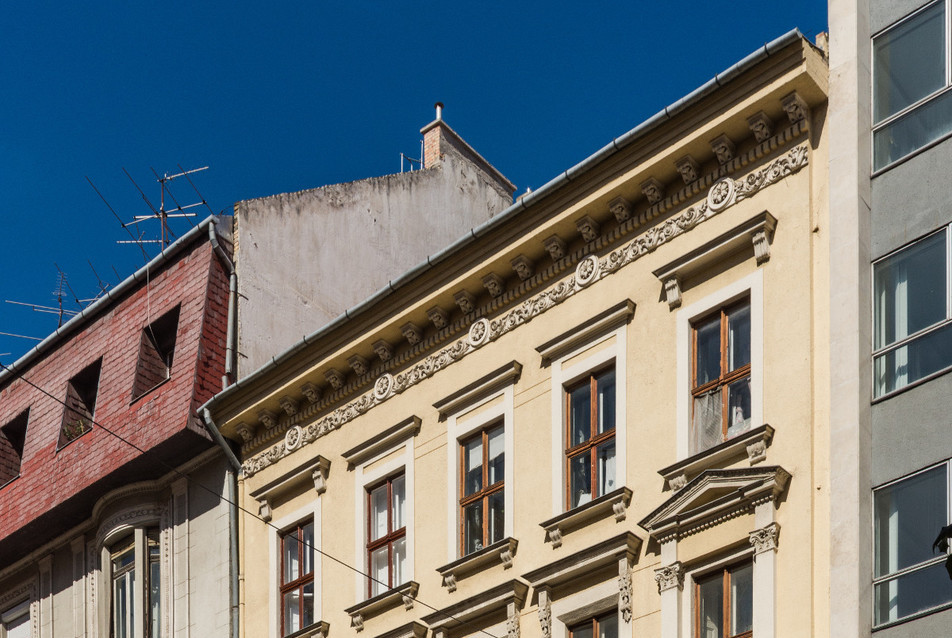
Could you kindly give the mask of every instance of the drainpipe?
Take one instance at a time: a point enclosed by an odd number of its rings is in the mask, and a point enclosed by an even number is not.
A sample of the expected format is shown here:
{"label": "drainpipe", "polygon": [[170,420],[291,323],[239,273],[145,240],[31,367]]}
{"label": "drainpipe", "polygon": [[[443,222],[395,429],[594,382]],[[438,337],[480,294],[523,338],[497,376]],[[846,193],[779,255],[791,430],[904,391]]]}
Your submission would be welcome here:
{"label": "drainpipe", "polygon": [[211,417],[210,412],[206,407],[203,411],[203,421],[213,438],[223,451],[228,462],[226,489],[226,497],[229,503],[229,551],[231,580],[230,585],[231,624],[231,638],[239,638],[239,589],[240,577],[239,573],[238,540],[237,476],[241,471],[241,465],[237,458]]}
{"label": "drainpipe", "polygon": [[236,349],[235,345],[236,333],[235,325],[236,321],[237,287],[237,276],[235,267],[233,262],[218,241],[215,228],[216,224],[209,224],[209,240],[220,260],[229,273],[229,295],[227,319],[225,373],[222,378],[222,385],[223,389],[231,385],[235,374],[235,355]]}

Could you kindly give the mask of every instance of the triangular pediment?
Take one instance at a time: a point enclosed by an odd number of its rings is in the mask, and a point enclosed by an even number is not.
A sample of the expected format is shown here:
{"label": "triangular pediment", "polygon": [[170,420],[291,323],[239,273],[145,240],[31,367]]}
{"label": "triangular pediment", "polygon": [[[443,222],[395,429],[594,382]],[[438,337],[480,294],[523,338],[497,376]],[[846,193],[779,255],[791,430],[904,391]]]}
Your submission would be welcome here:
{"label": "triangular pediment", "polygon": [[776,500],[785,490],[791,475],[778,465],[766,467],[734,469],[710,469],[702,472],[640,522],[641,526],[650,532],[652,536],[660,540],[683,535],[751,511],[757,504]]}

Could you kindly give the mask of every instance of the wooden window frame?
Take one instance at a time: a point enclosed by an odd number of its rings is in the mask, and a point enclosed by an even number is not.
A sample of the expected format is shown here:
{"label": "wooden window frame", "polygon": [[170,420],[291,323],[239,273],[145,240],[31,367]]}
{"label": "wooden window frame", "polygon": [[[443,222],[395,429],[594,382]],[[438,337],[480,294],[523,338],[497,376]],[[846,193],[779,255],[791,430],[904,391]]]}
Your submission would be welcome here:
{"label": "wooden window frame", "polygon": [[730,634],[731,612],[731,577],[732,571],[752,564],[751,560],[746,560],[728,565],[714,572],[706,574],[702,577],[695,579],[694,584],[694,625],[693,638],[701,638],[701,620],[700,589],[703,582],[712,580],[719,572],[722,579],[722,615],[723,625],[721,629],[724,638],[752,638],[754,629],[734,635]]}
{"label": "wooden window frame", "polygon": [[[505,470],[502,479],[489,486],[489,433],[498,428],[503,432],[503,443],[505,447],[505,425],[503,419],[494,421],[475,432],[459,440],[459,474],[458,479],[459,491],[459,539],[458,548],[460,557],[468,555],[465,551],[465,508],[478,501],[482,500],[483,514],[482,519],[482,544],[485,548],[490,544],[489,539],[489,500],[492,495],[504,491],[505,483]],[[465,445],[476,438],[481,438],[482,452],[482,489],[469,496],[465,496]],[[504,446],[503,455],[506,451]]]}
{"label": "wooden window frame", "polygon": [[[393,530],[393,481],[399,478],[404,477],[404,499],[407,499],[406,473],[401,471],[371,485],[366,488],[365,500],[367,516],[366,525],[366,561],[368,575],[371,570],[373,552],[386,545],[388,549],[387,589],[391,590],[394,586],[393,579],[393,543],[406,537],[406,526]],[[372,540],[372,492],[383,485],[387,486],[387,534],[376,540]],[[373,596],[374,578],[368,577],[368,587],[367,592],[369,598]]]}
{"label": "wooden window frame", "polygon": [[[577,381],[564,387],[564,409],[565,413],[564,432],[564,439],[566,446],[564,451],[565,465],[564,485],[565,503],[566,510],[572,509],[571,478],[571,461],[587,452],[589,454],[592,500],[600,496],[595,494],[597,486],[597,450],[600,445],[615,438],[617,426],[617,419],[614,427],[598,435],[598,390],[597,377],[610,370],[615,371],[616,397],[617,403],[617,390],[618,378],[613,361],[610,365],[599,368],[586,374],[585,379]],[[589,384],[590,422],[590,438],[586,441],[575,446],[570,446],[571,440],[571,395],[574,390],[583,386]]]}
{"label": "wooden window frame", "polygon": [[[296,536],[298,543],[298,563],[302,568],[306,564],[305,557],[305,551],[313,551],[313,547],[307,547],[304,541],[304,528],[309,524],[313,525],[313,519],[308,519],[298,523],[279,535],[281,560],[280,571],[278,604],[279,608],[281,636],[289,635],[285,623],[284,596],[288,593],[298,590],[299,610],[299,617],[303,620],[305,613],[305,607],[304,586],[314,582],[315,570],[315,561],[313,555],[311,563],[312,571],[302,575],[290,582],[286,583],[284,581],[286,570],[284,546],[284,539],[291,535]],[[313,596],[317,596],[316,590]]]}
{"label": "wooden window frame", "polygon": [[[726,305],[691,322],[691,364],[690,368],[691,380],[691,422],[693,428],[695,399],[716,389],[721,395],[721,442],[728,441],[729,413],[729,388],[731,384],[745,377],[750,377],[752,368],[751,361],[733,371],[728,371],[729,312],[746,306],[750,314],[750,297]],[[698,357],[697,346],[697,327],[701,324],[706,323],[714,316],[719,316],[720,348],[720,373],[718,378],[696,386]],[[748,340],[752,343],[752,334],[748,334]]]}
{"label": "wooden window frame", "polygon": [[[133,585],[130,598],[127,602],[129,606],[129,613],[133,614],[133,624],[127,627],[135,636],[141,624],[142,635],[146,638],[158,638],[152,635],[153,614],[151,604],[152,566],[157,563],[159,570],[159,587],[162,582],[162,567],[160,533],[157,527],[135,528],[131,534],[112,544],[108,551],[109,559],[109,636],[114,637],[116,633],[117,614],[115,596],[115,584],[117,579],[131,572],[142,581],[140,597],[136,593],[137,588]],[[133,558],[132,562],[118,570],[113,570],[113,562],[119,557],[131,551]],[[159,622],[161,623],[161,609],[162,597],[160,589],[159,598]],[[160,551],[154,557],[151,551],[153,547]],[[136,620],[137,615],[142,617]]]}
{"label": "wooden window frame", "polygon": [[[617,614],[617,610],[613,609],[611,611],[597,615],[572,625],[567,628],[568,638],[575,638],[575,632],[580,628],[587,627],[591,627],[592,633],[592,638],[599,638],[599,628],[600,622],[606,618]],[[617,622],[616,624],[616,632],[617,630]]]}

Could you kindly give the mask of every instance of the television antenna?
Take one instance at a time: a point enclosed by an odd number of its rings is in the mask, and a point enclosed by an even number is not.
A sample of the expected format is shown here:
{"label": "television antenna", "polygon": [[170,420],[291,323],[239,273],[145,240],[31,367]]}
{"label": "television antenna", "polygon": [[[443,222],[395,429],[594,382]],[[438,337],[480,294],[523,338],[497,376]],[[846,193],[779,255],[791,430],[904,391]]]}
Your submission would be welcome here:
{"label": "television antenna", "polygon": [[[171,242],[175,234],[169,226],[169,219],[195,217],[196,213],[187,211],[195,207],[208,205],[195,186],[189,175],[209,169],[209,166],[186,170],[179,167],[182,172],[171,175],[165,172],[161,177],[154,169],[151,169],[160,187],[159,208],[155,207],[127,170],[122,170],[133,184],[143,200],[149,208],[151,213],[134,216],[131,222],[120,222],[125,229],[150,220],[158,220],[160,224],[160,239],[145,239],[142,233],[130,240],[118,240],[118,244],[138,244],[141,248],[142,244],[160,244],[160,250],[164,250]],[[183,205],[179,204],[171,191],[169,183],[174,180],[182,177],[186,178],[192,186],[201,201]],[[172,206],[167,206],[167,200],[171,200]]]}
{"label": "television antenna", "polygon": [[[57,282],[52,293],[56,300],[56,307],[10,300],[4,300],[10,304],[28,307],[37,312],[52,314],[58,315],[58,323],[57,328],[61,327],[64,321],[64,317],[72,317],[78,314],[80,311],[64,308],[63,301],[67,290],[71,291],[65,274],[57,265]],[[10,334],[6,336],[14,336],[24,338],[40,340],[33,337]],[[80,301],[74,297],[75,302],[82,307]]]}

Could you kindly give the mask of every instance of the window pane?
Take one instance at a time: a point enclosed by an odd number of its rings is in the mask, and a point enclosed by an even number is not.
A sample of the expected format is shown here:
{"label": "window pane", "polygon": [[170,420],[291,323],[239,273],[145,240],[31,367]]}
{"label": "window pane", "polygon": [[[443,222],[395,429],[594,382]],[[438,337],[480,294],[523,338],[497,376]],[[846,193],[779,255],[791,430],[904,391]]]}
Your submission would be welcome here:
{"label": "window pane", "polygon": [[876,397],[906,386],[952,365],[952,323],[920,337],[909,343],[877,357],[874,366]]}
{"label": "window pane", "polygon": [[469,554],[475,551],[482,549],[483,528],[482,523],[482,498],[463,508],[463,544],[464,554]]}
{"label": "window pane", "polygon": [[503,539],[505,527],[504,508],[504,492],[501,490],[494,493],[489,496],[489,517],[488,521],[489,527],[488,531],[489,535],[488,542],[493,543]]}
{"label": "window pane", "polygon": [[397,531],[405,526],[405,507],[406,503],[405,494],[405,477],[402,475],[392,480],[392,500],[393,522],[391,531]]}
{"label": "window pane", "polygon": [[590,620],[571,629],[571,638],[593,638],[593,622]]}
{"label": "window pane", "polygon": [[596,496],[601,496],[615,489],[616,484],[615,467],[615,441],[612,439],[598,446],[596,451],[597,483],[598,488]]}
{"label": "window pane", "polygon": [[878,122],[923,98],[943,86],[945,82],[944,51],[944,4],[940,2],[873,40],[873,75],[874,79],[873,96],[874,122]]}
{"label": "window pane", "polygon": [[504,479],[504,462],[505,458],[504,439],[504,428],[500,426],[488,432],[488,457],[489,455],[488,465],[489,485],[493,485]]}
{"label": "window pane", "polygon": [[3,624],[6,638],[30,638],[30,632],[31,630],[29,621],[30,619],[28,612],[18,617]]}
{"label": "window pane", "polygon": [[750,346],[750,308],[749,303],[728,312],[728,371],[733,371],[750,363],[751,359]]}
{"label": "window pane", "polygon": [[598,625],[599,633],[598,638],[617,638],[618,633],[617,628],[617,612],[613,612],[598,619]]}
{"label": "window pane", "polygon": [[694,398],[691,442],[692,446],[691,454],[695,454],[708,449],[722,442],[722,393],[719,389]]}
{"label": "window pane", "polygon": [[302,575],[313,573],[314,569],[314,524],[311,522],[302,527],[304,544],[303,548],[303,566]]}
{"label": "window pane", "polygon": [[480,435],[463,444],[464,470],[464,480],[463,495],[466,496],[476,493],[482,489],[482,436]]}
{"label": "window pane", "polygon": [[406,551],[406,536],[393,542],[393,587],[397,587],[405,582]]}
{"label": "window pane", "polygon": [[388,526],[387,517],[388,513],[387,496],[387,485],[384,484],[372,490],[370,500],[370,531],[371,540],[376,540],[387,535],[388,531]]}
{"label": "window pane", "polygon": [[590,452],[588,451],[569,459],[570,470],[570,507],[575,507],[586,503],[591,500],[591,463]]}
{"label": "window pane", "polygon": [[952,132],[952,92],[945,92],[875,132],[873,136],[874,154],[873,169],[877,170]]}
{"label": "window pane", "polygon": [[569,447],[573,447],[588,440],[591,435],[591,391],[588,383],[578,387],[570,392],[570,436]]}
{"label": "window pane", "polygon": [[289,583],[299,578],[301,574],[299,562],[299,542],[297,538],[296,531],[291,531],[283,539],[284,568],[283,583]]}
{"label": "window pane", "polygon": [[751,424],[751,409],[750,376],[731,383],[728,387],[728,426],[727,437],[731,438],[749,429]]}
{"label": "window pane", "polygon": [[747,564],[731,571],[731,635],[734,636],[752,630],[752,602],[753,598],[752,589],[752,564]]}
{"label": "window pane", "polygon": [[371,590],[373,596],[384,592],[389,589],[389,579],[388,566],[389,562],[388,549],[388,544],[375,550],[371,553],[370,568],[370,575],[375,580],[371,582]]}
{"label": "window pane", "polygon": [[150,638],[159,638],[161,635],[161,589],[160,564],[157,560],[149,564],[149,612]]}
{"label": "window pane", "polygon": [[597,385],[598,433],[601,433],[613,429],[615,425],[615,371],[612,369],[603,373],[596,378]]}
{"label": "window pane", "polygon": [[946,232],[939,232],[874,265],[875,323],[874,347],[879,348],[903,339],[911,334],[943,320],[946,316]]}
{"label": "window pane", "polygon": [[720,377],[720,358],[721,354],[720,343],[720,319],[718,315],[698,324],[695,328],[696,332],[696,364],[695,387],[703,385]]}
{"label": "window pane", "polygon": [[283,598],[284,630],[286,634],[297,631],[302,628],[300,615],[299,596],[299,590],[296,589],[284,594]]}
{"label": "window pane", "polygon": [[875,577],[879,577],[933,558],[932,542],[938,532],[947,522],[947,489],[946,466],[942,465],[874,492]]}
{"label": "window pane", "polygon": [[129,571],[114,579],[113,586],[113,629],[115,638],[132,638],[132,625],[134,621],[133,608],[134,571]]}
{"label": "window pane", "polygon": [[302,626],[306,627],[310,625],[314,622],[313,614],[314,604],[314,585],[313,581],[303,586],[303,615]]}
{"label": "window pane", "polygon": [[952,601],[952,585],[943,563],[941,562],[926,568],[907,573],[892,580],[876,584],[874,594],[874,605],[875,625],[886,623]]}
{"label": "window pane", "polygon": [[700,608],[699,612],[700,625],[698,633],[701,638],[723,638],[723,580],[722,573],[698,584]]}

